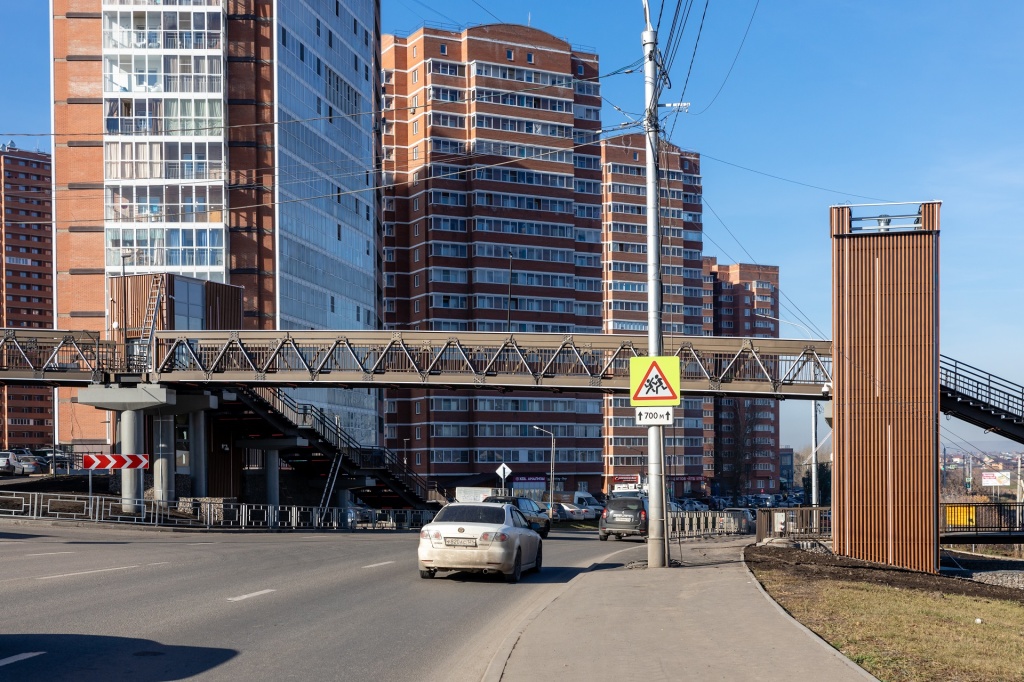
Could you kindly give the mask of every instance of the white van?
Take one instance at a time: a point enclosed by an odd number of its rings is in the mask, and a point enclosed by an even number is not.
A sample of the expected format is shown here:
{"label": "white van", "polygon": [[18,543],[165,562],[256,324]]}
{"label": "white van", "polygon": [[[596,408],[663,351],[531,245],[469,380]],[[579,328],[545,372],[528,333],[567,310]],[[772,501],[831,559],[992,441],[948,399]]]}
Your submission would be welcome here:
{"label": "white van", "polygon": [[590,493],[583,491],[574,491],[572,503],[579,507],[589,509],[599,516],[605,507],[597,501]]}

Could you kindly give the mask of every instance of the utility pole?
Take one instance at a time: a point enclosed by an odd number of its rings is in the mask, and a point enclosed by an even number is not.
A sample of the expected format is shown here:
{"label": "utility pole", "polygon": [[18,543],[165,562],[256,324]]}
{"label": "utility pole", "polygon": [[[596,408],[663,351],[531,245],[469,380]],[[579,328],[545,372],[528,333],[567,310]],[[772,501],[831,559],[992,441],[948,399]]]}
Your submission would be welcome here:
{"label": "utility pole", "polygon": [[818,486],[818,458],[817,411],[817,401],[811,401],[812,410],[811,433],[812,442],[811,465],[811,505],[817,507],[820,501]]}
{"label": "utility pole", "polygon": [[[645,19],[645,29],[642,33],[642,43],[644,54],[644,73],[645,95],[644,128],[646,141],[647,241],[648,323],[648,356],[653,357],[662,355],[661,313],[662,305],[660,212],[658,169],[659,133],[659,110],[657,98],[659,71],[657,33],[652,24],[648,0],[643,0]],[[649,514],[648,568],[666,567],[665,514],[665,489],[663,469],[663,426],[649,426],[648,431],[648,467],[649,481],[648,492]]]}

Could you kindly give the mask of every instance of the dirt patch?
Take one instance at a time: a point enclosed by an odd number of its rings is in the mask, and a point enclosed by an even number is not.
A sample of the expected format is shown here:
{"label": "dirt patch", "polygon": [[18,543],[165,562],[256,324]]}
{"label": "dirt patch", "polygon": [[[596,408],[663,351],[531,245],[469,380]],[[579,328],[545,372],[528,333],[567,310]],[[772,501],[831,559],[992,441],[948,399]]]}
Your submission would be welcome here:
{"label": "dirt patch", "polygon": [[[55,477],[49,476],[34,477],[7,483],[2,487],[0,491],[77,494],[89,495],[89,477],[77,475],[59,475]],[[94,474],[92,478],[93,494],[97,496],[108,494],[110,476],[106,474],[99,475]]]}
{"label": "dirt patch", "polygon": [[[1024,591],[1016,589],[983,584],[957,577],[922,573],[870,563],[836,555],[813,553],[798,549],[761,546],[753,546],[746,549],[746,562],[755,573],[768,570],[790,574],[802,580],[840,580],[881,585],[902,589],[908,589],[984,598],[1024,602]],[[1007,560],[971,558],[957,556],[958,563],[972,570],[992,570],[1007,568]],[[1012,562],[1017,570],[1024,570],[1024,562]]]}
{"label": "dirt patch", "polygon": [[[975,582],[963,578],[919,573],[836,556],[780,547],[749,547],[745,553],[748,565],[769,594],[795,618],[883,682],[959,682],[1024,681],[1024,590]],[[958,564],[969,563],[973,571],[1007,567],[1006,559],[988,560],[976,557],[956,557]]]}

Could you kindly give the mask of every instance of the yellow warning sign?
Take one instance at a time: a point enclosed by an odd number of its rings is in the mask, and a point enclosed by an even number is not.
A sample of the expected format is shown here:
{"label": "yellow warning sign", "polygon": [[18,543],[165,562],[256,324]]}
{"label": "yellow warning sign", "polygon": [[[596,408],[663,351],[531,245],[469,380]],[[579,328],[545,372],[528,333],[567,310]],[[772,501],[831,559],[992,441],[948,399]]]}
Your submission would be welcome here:
{"label": "yellow warning sign", "polygon": [[632,406],[677,406],[681,403],[680,390],[680,359],[676,356],[660,356],[656,357],[630,357],[630,393]]}

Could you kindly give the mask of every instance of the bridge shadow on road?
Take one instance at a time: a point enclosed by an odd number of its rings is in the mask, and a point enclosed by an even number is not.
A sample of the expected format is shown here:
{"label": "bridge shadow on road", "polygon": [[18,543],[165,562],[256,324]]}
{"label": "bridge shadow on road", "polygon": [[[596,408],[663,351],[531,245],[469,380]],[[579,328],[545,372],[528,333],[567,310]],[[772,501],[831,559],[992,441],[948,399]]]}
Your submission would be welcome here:
{"label": "bridge shadow on road", "polygon": [[73,680],[77,682],[108,682],[112,680],[131,680],[135,682],[152,682],[188,679],[211,670],[234,658],[239,653],[233,649],[187,646],[172,646],[145,639],[89,635],[21,634],[0,635],[0,679],[24,682],[36,681]]}

